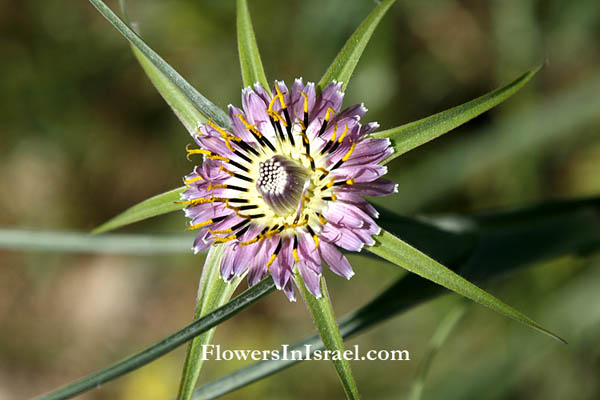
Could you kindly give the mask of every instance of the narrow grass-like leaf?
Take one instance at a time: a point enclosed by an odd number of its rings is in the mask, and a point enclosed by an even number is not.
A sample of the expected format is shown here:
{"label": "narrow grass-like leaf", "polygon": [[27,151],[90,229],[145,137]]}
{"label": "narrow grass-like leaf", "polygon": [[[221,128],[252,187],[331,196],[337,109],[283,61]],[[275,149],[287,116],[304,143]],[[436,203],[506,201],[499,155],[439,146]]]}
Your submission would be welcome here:
{"label": "narrow grass-like leaf", "polygon": [[342,91],[346,88],[353,72],[368,42],[377,26],[385,14],[396,0],[383,0],[373,9],[348,40],[340,51],[319,82],[317,86],[318,90],[321,90],[334,80],[342,82]]}
{"label": "narrow grass-like leaf", "polygon": [[[230,298],[242,280],[245,274],[237,277],[229,284],[220,278],[220,263],[225,245],[212,246],[209,252],[202,271],[194,316],[194,320],[201,318],[226,303]],[[191,341],[188,347],[179,389],[178,400],[187,400],[191,398],[194,390],[204,361],[202,357],[203,346],[210,344],[214,335],[216,327],[196,337]]]}
{"label": "narrow grass-like leaf", "polygon": [[155,196],[141,202],[129,208],[120,214],[94,229],[91,233],[101,233],[116,229],[126,225],[141,221],[155,216],[182,209],[186,205],[179,203],[181,193],[185,192],[185,187],[180,187]]}
{"label": "narrow grass-like leaf", "polygon": [[0,249],[27,251],[60,252],[67,253],[107,253],[111,254],[148,255],[179,253],[190,253],[191,235],[160,235],[156,236],[135,234],[112,234],[100,236],[93,236],[88,233],[76,232],[42,231],[11,229],[0,229]]}
{"label": "narrow grass-like leaf", "polygon": [[380,234],[375,236],[376,244],[368,248],[371,252],[405,269],[440,285],[508,317],[540,331],[561,342],[566,343],[563,339],[544,328],[528,317],[511,307],[434,260],[430,257],[383,229]]}
{"label": "narrow grass-like leaf", "polygon": [[270,276],[242,293],[226,304],[164,339],[112,365],[65,386],[38,397],[37,400],[51,400],[66,399],[96,387],[101,384],[126,374],[147,364],[197,336],[211,329],[252,305],[276,288],[272,280]]}
{"label": "narrow grass-like leaf", "polygon": [[245,87],[252,86],[258,82],[268,91],[270,86],[265,74],[257,44],[249,10],[247,0],[237,0],[237,31],[238,49],[240,61],[243,83]]}
{"label": "narrow grass-like leaf", "polygon": [[506,100],[516,93],[539,71],[541,66],[522,75],[510,83],[489,93],[463,104],[414,122],[390,129],[378,132],[371,136],[378,138],[390,138],[395,152],[383,162],[386,163],[401,155],[450,131],[492,108]]}
{"label": "narrow grass-like leaf", "polygon": [[429,347],[425,356],[419,367],[419,371],[410,393],[409,400],[420,400],[422,396],[425,380],[435,357],[452,332],[464,315],[467,309],[466,304],[467,303],[461,302],[453,307],[450,311],[442,320],[435,331],[429,344]]}
{"label": "narrow grass-like leaf", "polygon": [[[332,352],[337,352],[341,355],[345,352],[343,342],[340,334],[324,279],[321,276],[321,288],[322,296],[318,299],[311,293],[307,289],[300,273],[296,272],[295,277],[298,287],[301,292],[306,304],[309,309],[326,349]],[[332,361],[342,384],[345,394],[348,399],[359,399],[358,390],[348,361],[343,357],[339,357],[340,359],[333,358]]]}
{"label": "narrow grass-like leaf", "polygon": [[[226,113],[202,95],[178,73],[161,57],[153,50],[124,22],[101,0],[89,0],[98,10],[130,43],[135,46],[154,67],[159,70],[162,76],[154,74],[155,79],[162,80],[166,78],[182,92],[200,112],[205,117],[226,128],[230,128],[230,122]],[[177,106],[183,109],[189,106]],[[172,100],[176,98],[176,96],[172,96]]]}
{"label": "narrow grass-like leaf", "polygon": [[[401,220],[388,229],[396,227],[405,239],[471,280],[481,282],[497,276],[506,274],[540,261],[565,255],[600,249],[600,199],[584,199],[558,202],[506,212],[498,212],[479,217],[464,217],[452,223],[458,226],[451,230],[437,228],[433,223],[447,227],[450,221],[446,218],[421,221],[414,225]],[[342,337],[346,339],[364,332],[390,318],[436,297],[449,292],[441,286],[413,274],[406,274],[369,303],[341,319],[339,326]],[[193,400],[213,400],[303,361],[294,359],[272,360],[260,361],[238,370],[196,389]],[[312,351],[325,349],[319,335],[314,335],[291,346],[289,350],[304,350],[308,344]],[[524,255],[520,245],[526,239],[528,243],[528,248]],[[438,244],[447,241],[451,245],[445,246]],[[463,246],[462,250],[457,252],[455,248]],[[472,236],[477,236],[479,240],[472,240]],[[463,232],[457,235],[455,229]]]}

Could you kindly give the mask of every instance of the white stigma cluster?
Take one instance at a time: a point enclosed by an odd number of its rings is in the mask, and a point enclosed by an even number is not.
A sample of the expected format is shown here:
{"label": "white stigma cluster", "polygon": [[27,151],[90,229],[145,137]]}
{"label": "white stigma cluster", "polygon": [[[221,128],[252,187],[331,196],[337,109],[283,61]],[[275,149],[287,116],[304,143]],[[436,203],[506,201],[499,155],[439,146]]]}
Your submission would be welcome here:
{"label": "white stigma cluster", "polygon": [[285,191],[289,176],[284,166],[274,157],[259,164],[259,176],[257,184],[261,192],[272,194],[281,194]]}

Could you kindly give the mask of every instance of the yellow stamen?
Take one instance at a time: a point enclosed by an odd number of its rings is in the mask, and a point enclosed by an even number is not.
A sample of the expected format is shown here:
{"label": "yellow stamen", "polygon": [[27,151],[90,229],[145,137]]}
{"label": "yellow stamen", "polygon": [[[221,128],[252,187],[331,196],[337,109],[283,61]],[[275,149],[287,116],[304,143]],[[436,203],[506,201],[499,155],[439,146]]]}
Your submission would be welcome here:
{"label": "yellow stamen", "polygon": [[280,100],[280,102],[282,110],[287,108],[287,106],[285,103],[283,95],[279,89],[278,85],[275,85],[275,89],[277,93],[277,96]]}
{"label": "yellow stamen", "polygon": [[272,110],[267,110],[267,113],[275,120],[280,122],[285,126],[283,127],[287,127],[287,122],[276,112]]}
{"label": "yellow stamen", "polygon": [[215,242],[227,242],[233,240],[234,240],[238,237],[235,235],[230,235],[232,236],[222,237],[216,237],[214,238]]}
{"label": "yellow stamen", "polygon": [[321,224],[325,225],[328,221],[320,214],[318,214],[319,222],[320,220]]}
{"label": "yellow stamen", "polygon": [[336,201],[337,199],[337,195],[336,197],[335,193],[332,192],[331,195],[332,201]]}
{"label": "yellow stamen", "polygon": [[326,186],[329,188],[330,188],[334,185],[334,181],[333,180],[329,182],[329,184],[328,182]]}
{"label": "yellow stamen", "polygon": [[317,235],[315,235],[317,234],[313,235],[313,239],[315,243],[316,248],[320,247],[319,246],[319,239]]}
{"label": "yellow stamen", "polygon": [[346,184],[351,185],[355,184],[354,183],[354,180],[352,179],[348,179],[347,181],[346,179]]}
{"label": "yellow stamen", "polygon": [[304,112],[307,113],[308,113],[308,100],[307,96],[305,92],[301,91],[300,93],[304,98]]}
{"label": "yellow stamen", "polygon": [[201,176],[197,176],[197,177],[186,180],[184,182],[185,185],[188,186],[193,183],[199,181],[203,180],[205,179]]}
{"label": "yellow stamen", "polygon": [[211,183],[209,183],[207,190],[210,191],[214,189],[218,189],[221,188],[225,189],[227,188],[227,184],[218,184],[214,185]]}
{"label": "yellow stamen", "polygon": [[269,260],[266,265],[267,267],[267,269],[272,265],[275,260],[276,256],[277,256],[276,254],[272,254]]}
{"label": "yellow stamen", "polygon": [[325,169],[321,168],[317,168],[315,169],[323,173],[325,177],[326,176],[329,174],[329,171]]}
{"label": "yellow stamen", "polygon": [[335,142],[337,133],[337,131],[338,127],[337,122],[334,127],[334,128],[331,139],[330,140],[331,142]]}
{"label": "yellow stamen", "polygon": [[356,145],[356,142],[354,142],[349,150],[346,154],[342,159],[343,162],[347,161],[353,152]]}
{"label": "yellow stamen", "polygon": [[331,115],[335,114],[335,110],[333,110],[330,106],[327,110],[325,117],[325,121],[329,121],[330,117],[330,115]]}
{"label": "yellow stamen", "polygon": [[256,134],[259,138],[262,138],[262,134],[256,129],[255,125],[253,125],[249,124],[242,114],[238,114],[240,113],[234,115],[241,120],[240,121],[244,124],[245,128],[251,131]]}
{"label": "yellow stamen", "polygon": [[217,234],[222,234],[231,233],[233,232],[231,228],[223,230],[216,230],[208,229],[209,232],[214,235]]}
{"label": "yellow stamen", "polygon": [[213,223],[213,220],[211,219],[209,220],[198,224],[192,225],[191,224],[188,228],[188,230],[193,230],[198,229],[205,226]]}
{"label": "yellow stamen", "polygon": [[295,260],[295,261],[299,262],[300,260],[297,253],[297,249],[293,249],[293,256]]}
{"label": "yellow stamen", "polygon": [[[348,131],[348,126],[346,125],[344,130],[338,141],[339,143],[343,143],[342,142]],[[332,141],[335,141],[335,139],[332,139]]]}
{"label": "yellow stamen", "polygon": [[223,164],[221,164],[219,170],[219,172],[222,171],[231,176],[234,177],[235,175],[234,173],[230,171],[225,168],[224,168]]}

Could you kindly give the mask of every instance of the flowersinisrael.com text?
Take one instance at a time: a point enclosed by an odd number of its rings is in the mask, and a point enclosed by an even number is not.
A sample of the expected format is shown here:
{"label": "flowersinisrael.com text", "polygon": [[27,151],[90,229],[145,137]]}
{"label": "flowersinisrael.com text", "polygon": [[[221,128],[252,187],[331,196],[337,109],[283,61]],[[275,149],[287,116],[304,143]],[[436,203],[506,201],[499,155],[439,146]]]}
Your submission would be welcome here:
{"label": "flowersinisrael.com text", "polygon": [[354,345],[353,349],[348,349],[344,351],[334,351],[317,349],[313,349],[313,345],[307,344],[300,348],[291,349],[289,345],[284,344],[281,348],[276,350],[222,349],[220,345],[207,344],[202,346],[202,360],[251,360],[255,361],[268,360],[339,360],[344,359],[349,361],[362,360],[370,360],[410,361],[410,355],[408,350],[368,350],[364,354],[359,351],[359,345]]}

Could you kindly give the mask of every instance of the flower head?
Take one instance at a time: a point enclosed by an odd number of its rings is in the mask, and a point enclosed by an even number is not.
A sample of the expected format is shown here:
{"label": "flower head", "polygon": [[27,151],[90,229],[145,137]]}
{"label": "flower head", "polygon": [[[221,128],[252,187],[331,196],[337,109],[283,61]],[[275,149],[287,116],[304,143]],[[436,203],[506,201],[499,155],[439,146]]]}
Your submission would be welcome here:
{"label": "flower head", "polygon": [[297,268],[310,292],[317,297],[321,296],[320,281],[322,259],[333,272],[349,279],[354,274],[348,261],[336,247],[359,252],[364,245],[374,245],[373,236],[381,231],[374,220],[379,214],[362,196],[381,196],[396,192],[396,184],[380,178],[387,172],[386,167],[377,164],[393,153],[389,139],[367,138],[367,134],[378,127],[377,123],[361,125],[359,121],[367,110],[361,103],[340,111],[343,97],[340,83],[333,82],[317,95],[314,84],[297,79],[289,90],[283,82],[275,82],[273,96],[258,84],[242,91],[243,110],[230,105],[228,110],[233,130],[228,131],[210,122],[200,126],[194,138],[200,149],[188,149],[188,154],[202,154],[205,161],[184,179],[188,189],[182,195],[191,229],[200,229],[193,246],[196,253],[215,243],[222,243],[226,246],[219,270],[224,280],[230,280],[248,270],[249,285],[254,285],[270,272],[278,289],[283,289],[290,300],[294,300],[293,267]]}

